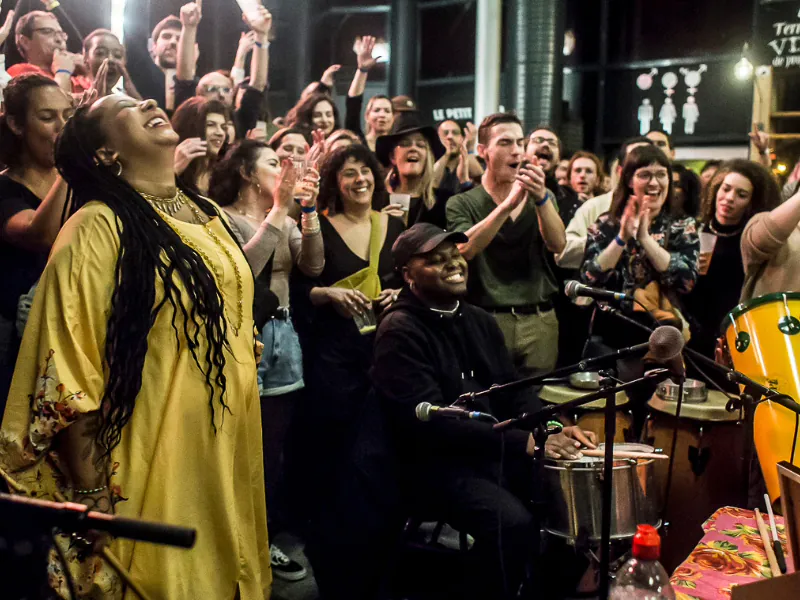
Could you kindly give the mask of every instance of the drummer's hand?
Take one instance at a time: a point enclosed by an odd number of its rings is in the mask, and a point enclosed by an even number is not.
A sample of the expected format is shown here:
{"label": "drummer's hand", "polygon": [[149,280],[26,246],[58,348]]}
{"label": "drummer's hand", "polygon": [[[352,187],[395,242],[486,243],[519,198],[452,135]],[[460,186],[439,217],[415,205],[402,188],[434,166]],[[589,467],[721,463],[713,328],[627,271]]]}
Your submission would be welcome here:
{"label": "drummer's hand", "polygon": [[597,449],[597,437],[594,432],[587,430],[583,430],[577,426],[569,426],[562,429],[562,433],[568,437],[579,442],[584,446],[590,449]]}
{"label": "drummer's hand", "polygon": [[568,437],[563,433],[548,436],[545,446],[545,454],[548,458],[561,459],[578,459],[582,457],[580,450],[581,442]]}

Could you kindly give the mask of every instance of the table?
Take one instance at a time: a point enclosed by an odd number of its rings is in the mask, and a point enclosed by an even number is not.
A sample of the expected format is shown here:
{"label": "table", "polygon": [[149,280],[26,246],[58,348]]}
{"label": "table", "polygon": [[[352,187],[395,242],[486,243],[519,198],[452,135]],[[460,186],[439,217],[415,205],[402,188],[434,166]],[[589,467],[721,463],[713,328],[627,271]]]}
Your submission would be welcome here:
{"label": "table", "polygon": [[[711,600],[730,599],[732,586],[748,584],[772,576],[761,537],[758,531],[753,511],[732,507],[719,508],[703,525],[704,536],[689,556],[673,573],[671,580],[677,600]],[[788,557],[783,518],[776,515],[776,525],[785,553]],[[790,565],[788,573],[793,571]]]}

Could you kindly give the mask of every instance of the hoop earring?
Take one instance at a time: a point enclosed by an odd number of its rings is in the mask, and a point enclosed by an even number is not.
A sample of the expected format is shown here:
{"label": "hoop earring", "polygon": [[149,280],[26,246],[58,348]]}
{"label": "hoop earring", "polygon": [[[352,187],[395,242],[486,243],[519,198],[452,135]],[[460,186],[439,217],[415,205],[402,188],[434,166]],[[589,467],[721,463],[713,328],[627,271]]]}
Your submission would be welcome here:
{"label": "hoop earring", "polygon": [[412,291],[414,290],[415,286],[414,282],[413,281],[409,283],[409,286]]}
{"label": "hoop earring", "polygon": [[122,176],[123,168],[123,167],[120,161],[118,159],[115,163],[117,167],[118,168],[116,173],[114,174],[118,177]]}

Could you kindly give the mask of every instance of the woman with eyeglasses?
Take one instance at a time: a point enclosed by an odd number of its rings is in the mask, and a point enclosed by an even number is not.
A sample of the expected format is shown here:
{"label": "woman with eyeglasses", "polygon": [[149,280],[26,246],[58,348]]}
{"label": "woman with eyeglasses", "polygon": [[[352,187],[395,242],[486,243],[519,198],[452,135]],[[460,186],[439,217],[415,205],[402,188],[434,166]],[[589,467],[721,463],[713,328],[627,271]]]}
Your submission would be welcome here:
{"label": "woman with eyeglasses", "polygon": [[587,285],[609,288],[629,294],[656,282],[665,295],[687,294],[691,290],[697,278],[697,262],[699,250],[699,240],[694,216],[685,214],[682,207],[672,208],[673,184],[671,163],[662,151],[653,146],[641,146],[632,151],[625,162],[619,182],[614,192],[610,211],[604,215],[590,228],[581,273],[582,278]]}

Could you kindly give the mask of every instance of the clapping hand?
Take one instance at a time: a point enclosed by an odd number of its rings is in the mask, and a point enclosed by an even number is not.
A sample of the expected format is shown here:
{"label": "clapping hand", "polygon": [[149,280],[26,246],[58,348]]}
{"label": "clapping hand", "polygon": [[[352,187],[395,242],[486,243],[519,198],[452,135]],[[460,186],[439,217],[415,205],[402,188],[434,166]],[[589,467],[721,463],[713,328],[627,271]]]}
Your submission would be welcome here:
{"label": "clapping hand", "polygon": [[525,192],[532,195],[537,202],[544,200],[547,192],[545,180],[546,176],[543,168],[539,166],[538,159],[534,157],[526,164],[521,164],[516,177],[516,181],[520,183]]}
{"label": "clapping hand", "polygon": [[624,211],[620,224],[619,237],[626,242],[636,237],[639,225],[638,206],[638,202],[635,197],[631,196],[629,199]]}
{"label": "clapping hand", "polygon": [[306,158],[309,164],[318,164],[324,153],[325,143],[325,132],[319,129],[312,131],[313,144],[308,150]]}
{"label": "clapping hand", "polygon": [[471,122],[467,122],[464,131],[464,139],[466,148],[468,153],[475,152],[478,132],[476,126]]}

